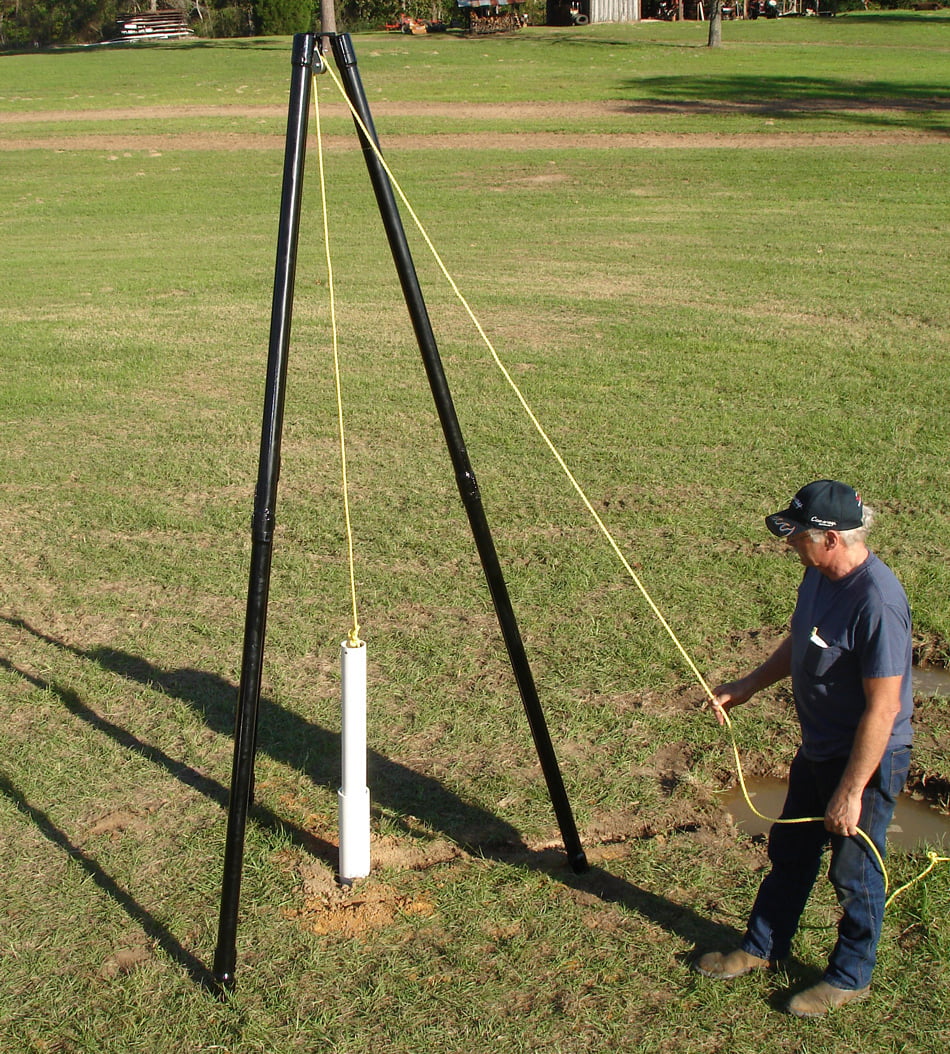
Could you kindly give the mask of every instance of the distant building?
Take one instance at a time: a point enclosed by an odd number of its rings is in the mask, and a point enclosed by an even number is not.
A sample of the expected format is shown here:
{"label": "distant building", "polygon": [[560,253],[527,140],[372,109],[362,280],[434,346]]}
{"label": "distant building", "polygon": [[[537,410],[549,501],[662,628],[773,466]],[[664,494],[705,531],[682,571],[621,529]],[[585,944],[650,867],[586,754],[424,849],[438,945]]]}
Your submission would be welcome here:
{"label": "distant building", "polygon": [[120,13],[115,20],[114,35],[123,40],[136,39],[171,39],[187,37],[194,35],[188,24],[187,16],[179,10],[167,9],[158,9],[137,13]]}
{"label": "distant building", "polygon": [[589,23],[619,23],[636,22],[641,20],[641,0],[547,0],[546,20],[549,25],[585,25]]}

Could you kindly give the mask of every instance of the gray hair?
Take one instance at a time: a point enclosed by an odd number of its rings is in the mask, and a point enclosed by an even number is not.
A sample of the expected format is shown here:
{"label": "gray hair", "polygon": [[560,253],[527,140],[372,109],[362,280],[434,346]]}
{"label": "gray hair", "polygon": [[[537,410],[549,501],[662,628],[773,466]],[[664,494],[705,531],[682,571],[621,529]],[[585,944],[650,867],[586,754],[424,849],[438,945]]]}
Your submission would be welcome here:
{"label": "gray hair", "polygon": [[[844,546],[848,548],[865,542],[868,534],[876,519],[876,511],[871,507],[863,504],[862,511],[862,526],[852,529],[838,532]],[[810,529],[808,533],[812,541],[819,542],[826,532],[819,529]]]}

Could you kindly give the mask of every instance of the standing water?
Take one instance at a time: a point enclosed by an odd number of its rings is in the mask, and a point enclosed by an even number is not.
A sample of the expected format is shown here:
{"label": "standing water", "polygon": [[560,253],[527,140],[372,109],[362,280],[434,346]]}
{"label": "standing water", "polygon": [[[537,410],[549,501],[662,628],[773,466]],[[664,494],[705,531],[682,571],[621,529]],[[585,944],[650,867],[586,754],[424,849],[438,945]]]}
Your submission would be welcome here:
{"label": "standing water", "polygon": [[[908,849],[915,849],[924,846],[936,848],[950,846],[950,818],[924,802],[917,801],[905,794],[899,798],[893,819],[888,831],[888,843]],[[772,819],[779,816],[785,799],[786,781],[772,778],[757,778],[745,780],[749,796],[757,811]],[[741,830],[749,834],[767,834],[772,820],[763,820],[751,812],[742,795],[741,789],[737,785],[724,794],[724,805]]]}
{"label": "standing water", "polygon": [[930,697],[937,696],[946,698],[950,696],[950,670],[939,668],[924,668],[914,667],[913,672],[913,683],[915,695]]}

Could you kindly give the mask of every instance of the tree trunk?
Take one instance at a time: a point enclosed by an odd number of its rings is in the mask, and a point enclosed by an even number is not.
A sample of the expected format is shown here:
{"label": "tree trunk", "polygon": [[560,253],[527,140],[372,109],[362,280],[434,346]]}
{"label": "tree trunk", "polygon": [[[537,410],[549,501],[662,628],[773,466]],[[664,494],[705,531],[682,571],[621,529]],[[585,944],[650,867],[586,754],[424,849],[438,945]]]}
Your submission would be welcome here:
{"label": "tree trunk", "polygon": [[722,19],[721,14],[722,0],[712,0],[711,8],[709,14],[708,47],[717,47],[721,45],[722,37]]}
{"label": "tree trunk", "polygon": [[335,0],[321,0],[320,6],[321,18],[321,32],[325,34],[337,34],[335,7]]}

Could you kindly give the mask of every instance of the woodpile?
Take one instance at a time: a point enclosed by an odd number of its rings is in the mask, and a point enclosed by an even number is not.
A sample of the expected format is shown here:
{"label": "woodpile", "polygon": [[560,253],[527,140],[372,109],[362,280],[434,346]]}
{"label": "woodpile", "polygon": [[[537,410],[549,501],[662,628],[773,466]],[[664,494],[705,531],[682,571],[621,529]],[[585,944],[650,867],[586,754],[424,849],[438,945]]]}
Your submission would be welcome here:
{"label": "woodpile", "polygon": [[117,35],[121,39],[171,39],[193,36],[193,32],[189,27],[185,13],[173,10],[161,10],[119,15],[116,20]]}
{"label": "woodpile", "polygon": [[492,33],[512,32],[521,29],[524,23],[522,17],[518,11],[513,8],[506,7],[502,8],[495,7],[491,8],[471,8],[468,32],[474,35],[482,35]]}

